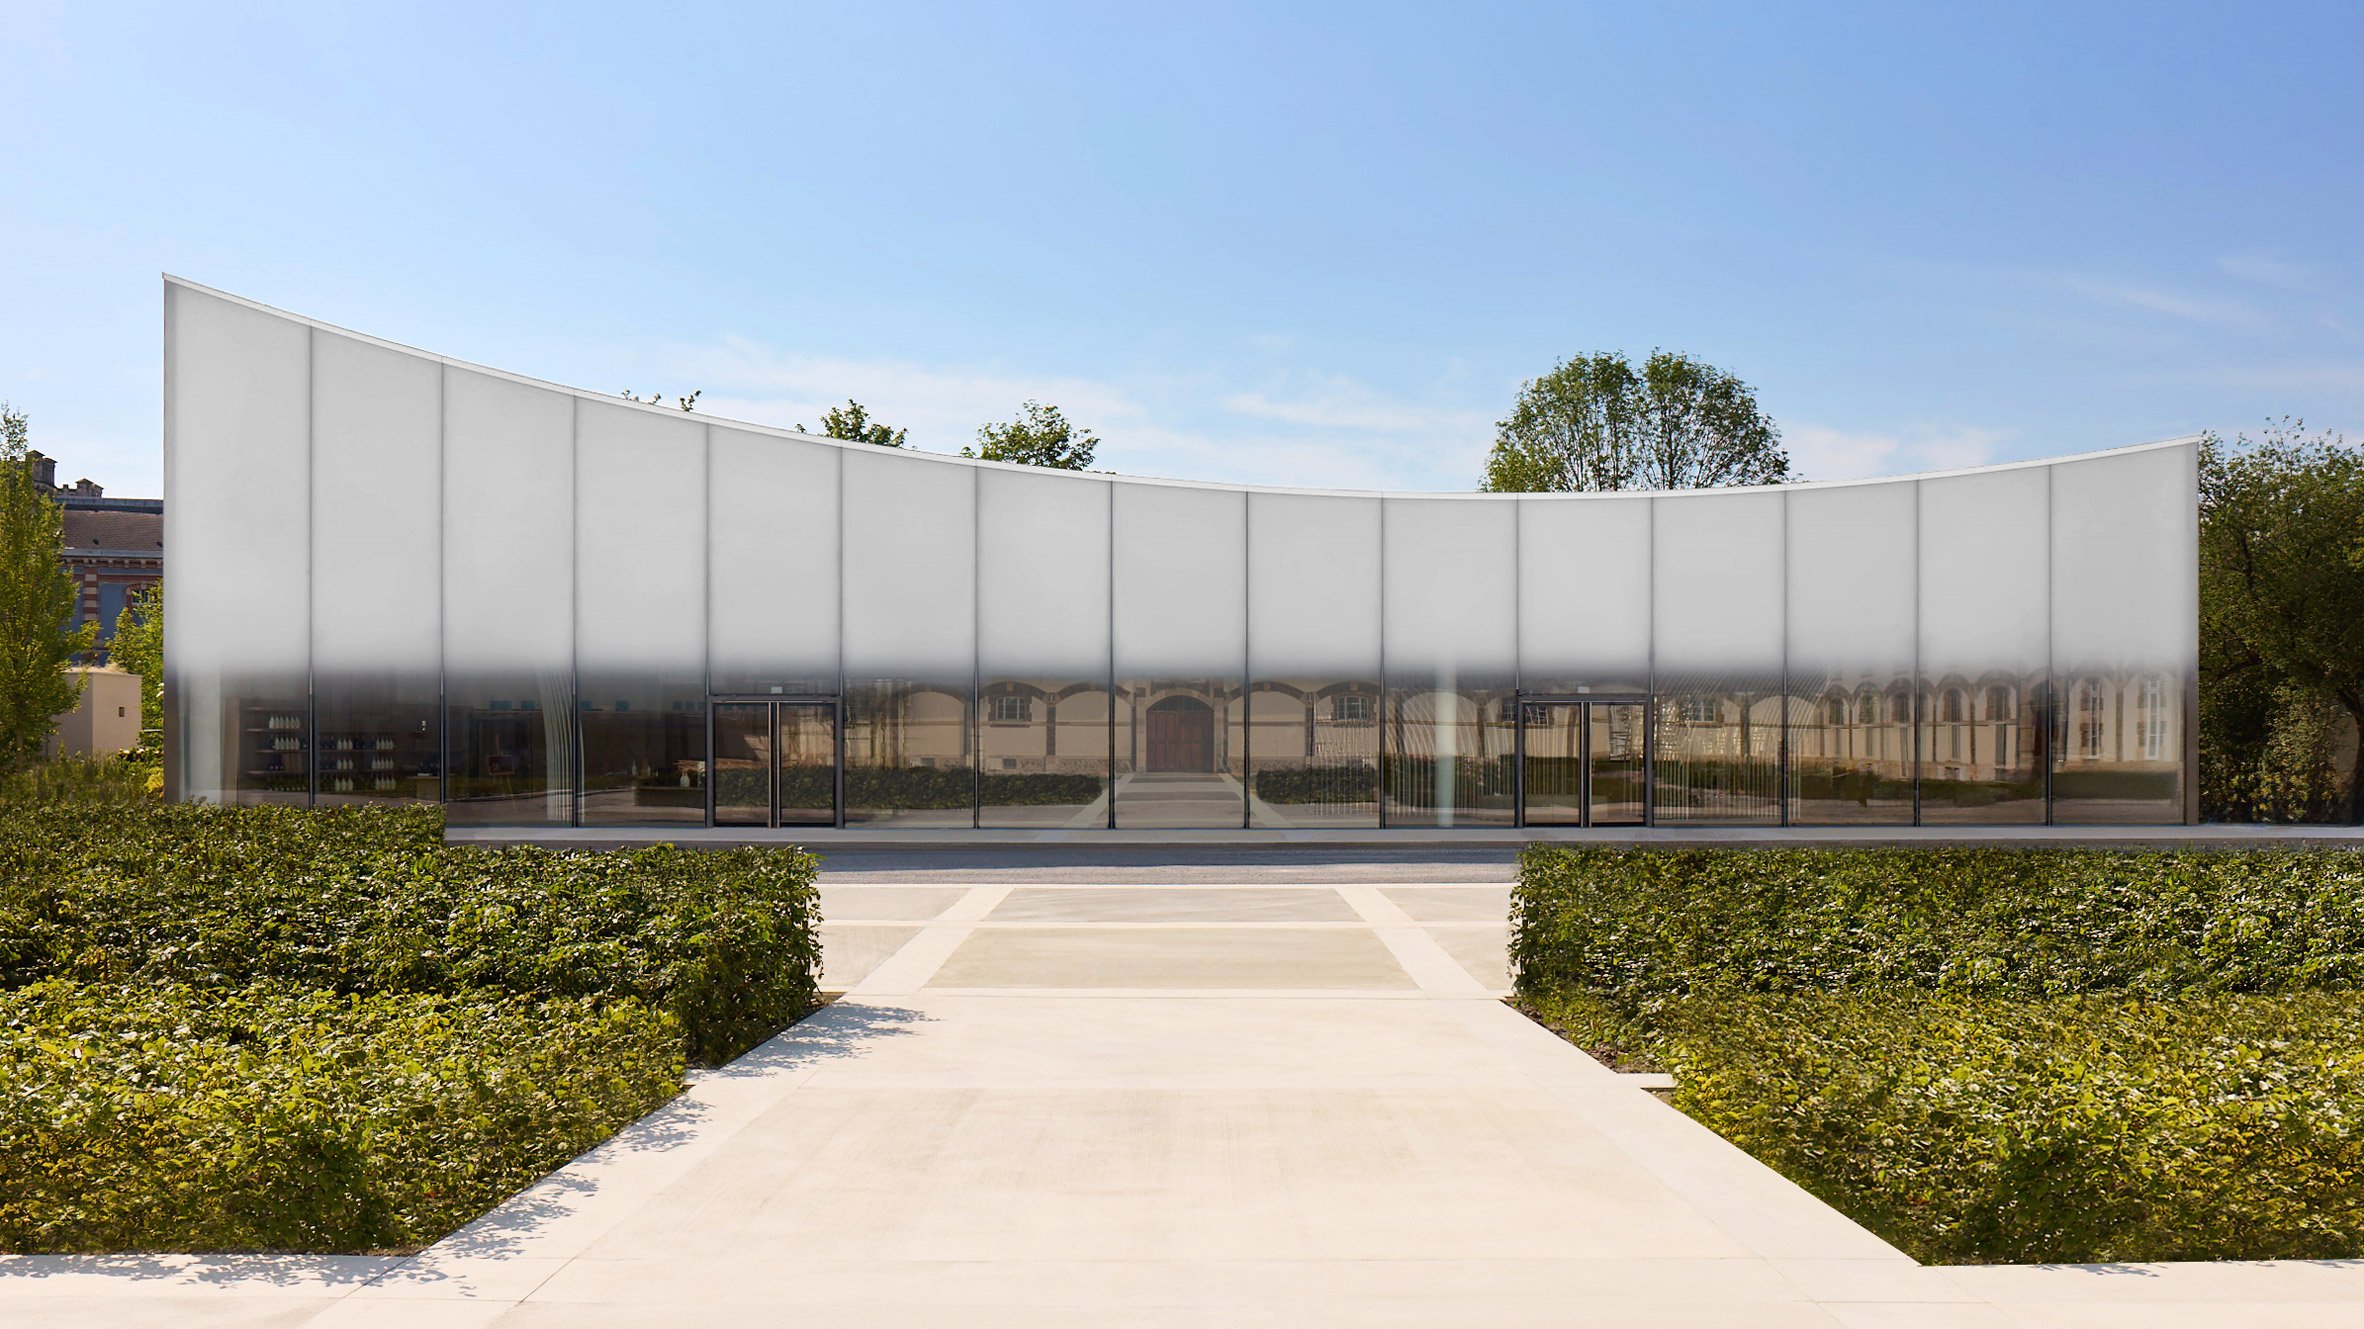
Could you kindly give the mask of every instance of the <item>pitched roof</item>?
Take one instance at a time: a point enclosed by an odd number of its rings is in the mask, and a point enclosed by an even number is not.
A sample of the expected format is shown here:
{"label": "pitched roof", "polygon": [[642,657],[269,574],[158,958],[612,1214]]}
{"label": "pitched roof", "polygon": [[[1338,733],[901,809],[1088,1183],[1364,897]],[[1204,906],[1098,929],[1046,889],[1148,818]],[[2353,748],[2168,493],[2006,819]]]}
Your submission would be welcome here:
{"label": "pitched roof", "polygon": [[96,510],[69,508],[63,512],[63,544],[68,553],[107,550],[162,554],[163,519],[161,513]]}

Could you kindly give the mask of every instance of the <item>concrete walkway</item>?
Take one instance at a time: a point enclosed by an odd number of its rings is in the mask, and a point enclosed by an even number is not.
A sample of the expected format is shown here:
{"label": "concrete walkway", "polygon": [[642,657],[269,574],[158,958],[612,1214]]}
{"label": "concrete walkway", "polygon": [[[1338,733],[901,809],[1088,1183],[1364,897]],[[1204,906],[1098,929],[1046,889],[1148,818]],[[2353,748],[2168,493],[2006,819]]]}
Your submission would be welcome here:
{"label": "concrete walkway", "polygon": [[737,1326],[1438,1326],[2353,1326],[2364,1322],[2364,1264],[1924,1269],[1679,1114],[1502,1006],[1508,863],[1090,869],[996,866],[982,858],[965,867],[874,864],[825,879],[829,982],[848,996],[425,1254],[409,1259],[18,1257],[0,1261],[0,1323],[12,1326]]}

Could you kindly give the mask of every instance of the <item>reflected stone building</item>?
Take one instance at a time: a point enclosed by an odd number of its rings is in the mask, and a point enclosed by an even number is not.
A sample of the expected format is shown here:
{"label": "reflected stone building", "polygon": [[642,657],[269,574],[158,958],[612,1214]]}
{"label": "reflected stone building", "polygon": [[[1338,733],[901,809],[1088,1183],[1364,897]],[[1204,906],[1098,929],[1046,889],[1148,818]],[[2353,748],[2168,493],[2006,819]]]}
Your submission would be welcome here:
{"label": "reflected stone building", "polygon": [[1527,496],[1325,493],[1140,480],[1001,465],[738,425],[536,382],[375,341],[168,278],[165,357],[167,538],[176,580],[168,659],[168,774],[175,798],[229,803],[441,800],[454,824],[983,827],[1296,828],[2177,822],[2191,818],[2196,597],[2195,443],[2189,440],[1939,476],[1702,492]]}

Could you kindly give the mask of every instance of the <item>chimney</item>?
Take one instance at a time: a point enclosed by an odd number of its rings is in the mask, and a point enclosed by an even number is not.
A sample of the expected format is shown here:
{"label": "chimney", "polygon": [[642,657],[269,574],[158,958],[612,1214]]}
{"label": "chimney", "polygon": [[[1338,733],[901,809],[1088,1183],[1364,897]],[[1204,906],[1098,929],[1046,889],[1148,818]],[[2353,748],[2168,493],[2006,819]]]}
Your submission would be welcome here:
{"label": "chimney", "polygon": [[55,491],[55,461],[37,451],[28,451],[27,456],[34,466],[36,482],[46,491]]}
{"label": "chimney", "polygon": [[74,494],[78,497],[94,499],[103,497],[103,487],[86,477],[77,481],[73,488]]}

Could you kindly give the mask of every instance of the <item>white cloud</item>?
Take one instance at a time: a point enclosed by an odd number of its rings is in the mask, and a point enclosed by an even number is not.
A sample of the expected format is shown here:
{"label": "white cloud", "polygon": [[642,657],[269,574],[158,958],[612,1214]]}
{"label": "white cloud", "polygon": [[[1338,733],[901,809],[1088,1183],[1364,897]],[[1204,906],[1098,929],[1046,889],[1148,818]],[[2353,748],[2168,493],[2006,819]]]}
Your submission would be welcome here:
{"label": "white cloud", "polygon": [[1957,469],[1993,462],[2009,436],[2009,431],[1965,426],[1946,428],[1921,427],[1895,432],[1843,430],[1810,424],[1784,425],[1783,436],[1795,473],[1809,480],[1839,480]]}
{"label": "white cloud", "polygon": [[1239,392],[1222,398],[1221,405],[1229,411],[1253,418],[1326,429],[1343,429],[1390,433],[1421,433],[1456,436],[1490,435],[1493,422],[1481,412],[1437,407],[1381,396],[1353,379],[1331,377],[1310,394],[1277,397],[1264,392]]}
{"label": "white cloud", "polygon": [[2267,321],[2262,314],[2244,303],[2195,296],[2163,288],[2105,281],[2080,277],[2063,277],[2058,280],[2063,288],[2094,301],[2187,321],[2245,327],[2260,327]]}
{"label": "white cloud", "polygon": [[2311,285],[2311,273],[2306,268],[2271,255],[2257,252],[2222,256],[2218,261],[2219,269],[2235,278],[2290,290],[2305,290]]}
{"label": "white cloud", "polygon": [[1100,432],[1148,418],[1143,403],[1122,388],[1088,379],[814,355],[779,350],[733,336],[713,346],[682,351],[669,358],[666,372],[707,388],[699,407],[715,415],[784,427],[799,423],[817,428],[820,414],[850,398],[860,401],[878,421],[911,430],[915,446],[952,452],[972,441],[980,423],[1010,418],[1028,398],[1057,404],[1073,421]]}
{"label": "white cloud", "polygon": [[1073,420],[1104,438],[1096,464],[1119,473],[1205,481],[1331,488],[1465,490],[1477,484],[1493,428],[1485,413],[1386,395],[1349,376],[1257,371],[1265,386],[1226,392],[1220,379],[1206,375],[1116,381],[965,366],[806,354],[735,337],[676,351],[660,366],[666,377],[702,388],[699,410],[713,416],[778,426],[817,425],[821,412],[852,397],[890,426],[909,429],[914,447],[952,453],[971,441],[980,422],[1008,418],[1026,398],[1055,403]]}

